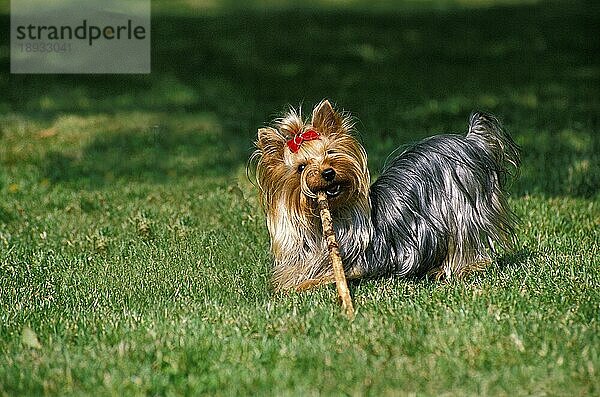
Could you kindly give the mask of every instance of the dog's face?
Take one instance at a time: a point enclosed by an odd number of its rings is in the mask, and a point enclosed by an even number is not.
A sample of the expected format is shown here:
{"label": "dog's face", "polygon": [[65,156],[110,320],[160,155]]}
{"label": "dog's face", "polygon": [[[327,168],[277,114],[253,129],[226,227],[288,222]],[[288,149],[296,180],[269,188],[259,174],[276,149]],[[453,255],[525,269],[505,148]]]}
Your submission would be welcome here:
{"label": "dog's face", "polygon": [[261,198],[267,210],[277,211],[281,210],[281,205],[301,217],[307,214],[314,214],[314,199],[320,190],[327,193],[332,210],[348,206],[367,197],[370,181],[365,152],[363,148],[351,134],[352,124],[350,118],[336,112],[327,99],[316,106],[309,122],[303,121],[298,113],[292,110],[285,116],[277,121],[274,128],[261,128],[258,132],[257,150],[255,155],[258,159],[257,168],[257,179],[261,192]]}

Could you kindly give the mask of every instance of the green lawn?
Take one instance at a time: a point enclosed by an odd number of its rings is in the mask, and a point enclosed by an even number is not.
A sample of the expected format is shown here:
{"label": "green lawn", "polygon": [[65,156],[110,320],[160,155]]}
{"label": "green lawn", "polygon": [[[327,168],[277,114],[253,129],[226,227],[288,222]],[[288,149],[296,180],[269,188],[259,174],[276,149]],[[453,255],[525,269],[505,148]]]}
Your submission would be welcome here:
{"label": "green lawn", "polygon": [[[152,75],[9,75],[9,47],[4,35],[0,47],[0,396],[33,395],[408,395],[599,395],[600,387],[600,44],[597,35],[600,7],[594,2],[563,2],[459,1],[410,2],[395,10],[392,1],[371,10],[366,2],[353,1],[343,9],[338,2],[312,1],[300,9],[289,2],[237,9],[208,2],[177,1],[177,8],[154,1]],[[274,295],[269,288],[269,240],[255,189],[246,177],[246,163],[256,131],[290,103],[308,108],[325,96],[354,113],[375,175],[396,146],[436,133],[465,131],[469,111],[478,107],[499,115],[523,149],[523,167],[509,199],[521,218],[516,251],[501,256],[491,267],[465,280],[443,284],[430,281],[382,280],[360,282],[350,286],[358,316],[350,323],[340,313],[333,286],[302,294]],[[7,33],[10,21],[7,11],[0,15],[0,25]]]}

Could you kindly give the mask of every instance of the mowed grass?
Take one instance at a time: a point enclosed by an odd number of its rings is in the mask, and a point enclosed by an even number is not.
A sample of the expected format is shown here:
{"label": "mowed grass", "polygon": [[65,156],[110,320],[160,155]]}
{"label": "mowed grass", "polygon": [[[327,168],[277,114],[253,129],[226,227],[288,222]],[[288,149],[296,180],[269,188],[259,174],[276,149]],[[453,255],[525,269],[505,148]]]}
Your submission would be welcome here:
{"label": "mowed grass", "polygon": [[[7,42],[0,47],[0,216],[0,395],[569,395],[600,394],[600,136],[600,50],[595,28],[600,15],[597,5],[585,2],[494,6],[494,2],[463,2],[439,1],[393,10],[390,5],[371,11],[359,1],[344,9],[323,2],[298,9],[288,5],[264,9],[194,8],[189,1],[175,11],[157,1],[153,22],[153,73],[148,76],[9,76]],[[368,151],[375,176],[390,152],[400,145],[439,132],[463,132],[471,109],[486,109],[500,116],[523,149],[521,176],[512,184],[510,201],[521,220],[516,251],[503,254],[489,268],[464,280],[446,283],[393,279],[361,281],[350,286],[358,315],[352,322],[341,316],[333,286],[300,294],[276,295],[270,290],[269,239],[254,188],[245,175],[255,131],[290,103],[310,107],[325,96],[359,116],[357,128]],[[0,15],[0,24],[8,30],[9,16]]]}

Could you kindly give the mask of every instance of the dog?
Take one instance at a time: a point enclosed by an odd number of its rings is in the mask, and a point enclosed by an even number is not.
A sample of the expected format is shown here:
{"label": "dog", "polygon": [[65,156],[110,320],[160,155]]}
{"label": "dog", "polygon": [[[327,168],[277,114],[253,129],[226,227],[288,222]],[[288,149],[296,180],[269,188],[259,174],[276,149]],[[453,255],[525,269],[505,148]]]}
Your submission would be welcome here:
{"label": "dog", "polygon": [[372,185],[365,150],[355,136],[353,119],[348,113],[336,111],[328,100],[324,100],[314,107],[311,120],[303,120],[300,112],[292,108],[269,127],[259,129],[254,152],[251,159],[271,241],[271,250],[274,261],[273,284],[276,291],[302,290],[334,281],[316,205],[316,193],[322,191],[326,193],[334,222],[334,228],[347,278],[416,277],[431,275],[441,279],[459,277],[473,270],[485,267],[499,248],[510,249],[515,241],[516,217],[508,206],[506,188],[508,178],[517,171],[520,163],[520,149],[493,115],[482,112],[472,112],[466,135],[437,135],[403,147],[400,154],[389,161]]}

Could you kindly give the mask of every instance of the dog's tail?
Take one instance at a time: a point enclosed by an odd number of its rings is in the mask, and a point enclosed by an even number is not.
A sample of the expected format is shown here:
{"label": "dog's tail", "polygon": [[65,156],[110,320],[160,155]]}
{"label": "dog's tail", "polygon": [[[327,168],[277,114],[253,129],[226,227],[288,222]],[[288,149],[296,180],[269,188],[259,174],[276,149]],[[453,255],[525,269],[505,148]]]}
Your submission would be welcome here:
{"label": "dog's tail", "polygon": [[514,175],[518,172],[520,162],[520,148],[506,132],[497,118],[489,113],[475,111],[470,116],[467,139],[474,140],[482,143],[495,163],[497,172],[503,181],[507,175]]}

